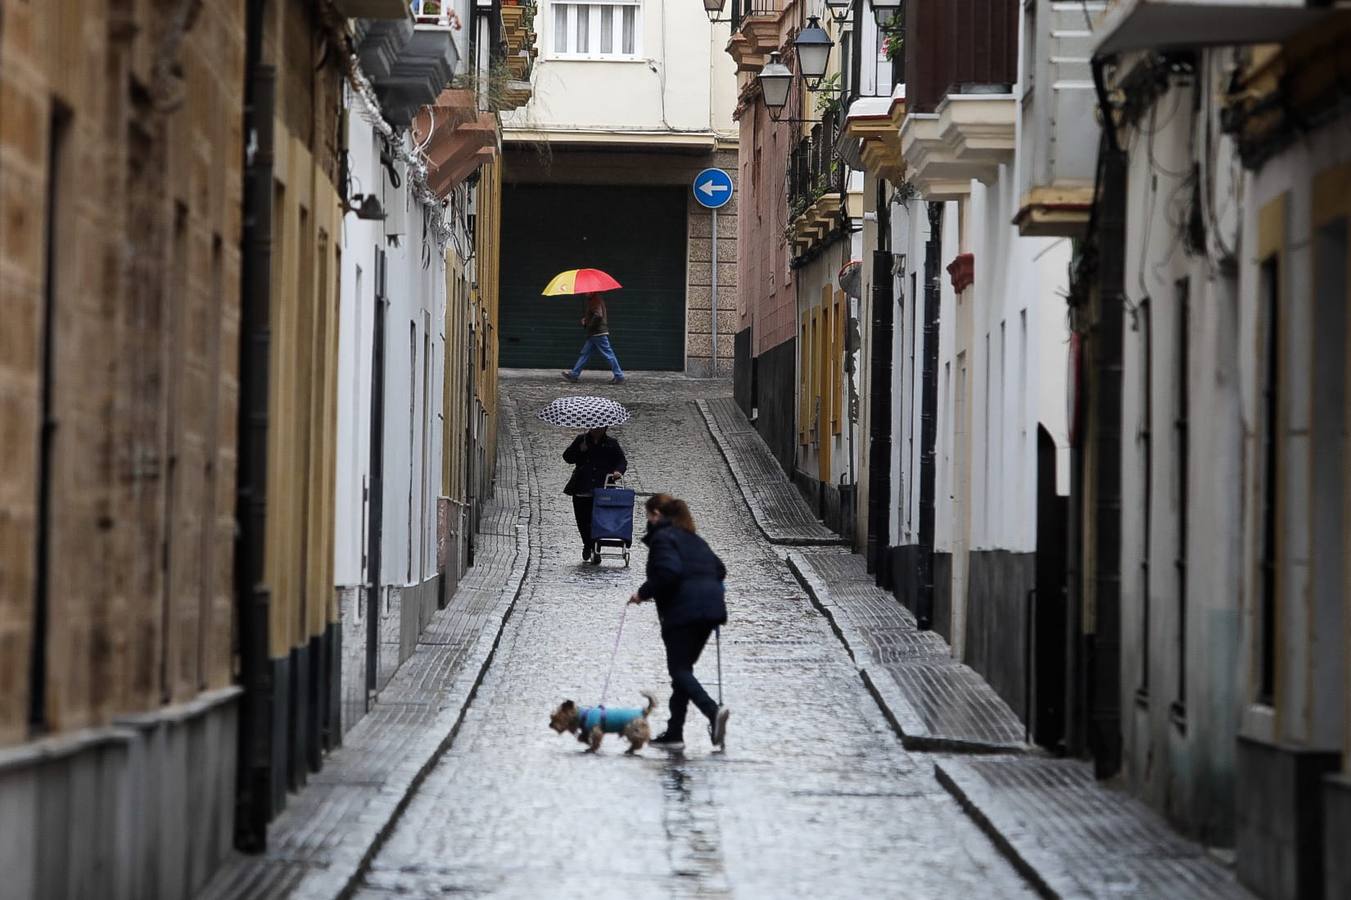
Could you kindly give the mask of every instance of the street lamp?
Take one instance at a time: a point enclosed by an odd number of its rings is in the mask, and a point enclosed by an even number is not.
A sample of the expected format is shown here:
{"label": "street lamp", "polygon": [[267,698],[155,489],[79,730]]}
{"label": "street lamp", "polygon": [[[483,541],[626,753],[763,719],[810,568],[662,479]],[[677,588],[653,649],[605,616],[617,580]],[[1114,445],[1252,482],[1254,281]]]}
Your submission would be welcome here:
{"label": "street lamp", "polygon": [[718,17],[722,12],[724,8],[726,0],[703,0],[705,10],[710,22],[716,21]]}
{"label": "street lamp", "polygon": [[764,100],[772,119],[777,122],[781,113],[787,102],[793,74],[780,60],[779,52],[771,52],[769,62],[765,65],[757,76]]}
{"label": "street lamp", "polygon": [[879,26],[885,25],[891,21],[900,10],[903,4],[903,0],[871,0],[874,17]]}
{"label": "street lamp", "polygon": [[808,19],[808,26],[800,31],[794,40],[799,69],[810,90],[815,90],[820,84],[825,75],[829,56],[833,43],[829,36],[820,26],[818,17],[813,16]]}
{"label": "street lamp", "polygon": [[852,9],[852,0],[825,0],[827,6],[830,11],[832,17],[836,23],[843,23],[849,16]]}

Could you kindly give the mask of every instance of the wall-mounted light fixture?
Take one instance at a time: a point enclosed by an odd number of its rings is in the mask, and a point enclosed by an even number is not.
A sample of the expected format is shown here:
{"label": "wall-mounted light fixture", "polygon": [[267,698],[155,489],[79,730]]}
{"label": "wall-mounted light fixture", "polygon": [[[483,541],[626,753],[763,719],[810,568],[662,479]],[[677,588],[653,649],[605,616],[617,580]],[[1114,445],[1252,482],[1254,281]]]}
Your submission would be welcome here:
{"label": "wall-mounted light fixture", "polygon": [[718,18],[724,9],[726,0],[703,0],[705,11],[711,23],[716,22],[723,21]]}
{"label": "wall-mounted light fixture", "polygon": [[770,58],[757,76],[765,104],[773,121],[778,121],[787,102],[793,76],[792,72],[781,62],[779,53],[775,51],[770,53]]}
{"label": "wall-mounted light fixture", "polygon": [[825,0],[826,5],[833,19],[837,23],[842,23],[848,19],[852,10],[853,0]]}
{"label": "wall-mounted light fixture", "polygon": [[900,11],[904,0],[870,0],[875,20],[879,26],[887,25]]}
{"label": "wall-mounted light fixture", "polygon": [[806,27],[799,32],[794,41],[799,70],[809,89],[814,91],[818,88],[826,73],[830,52],[834,45],[830,37],[820,26],[819,17],[811,16]]}

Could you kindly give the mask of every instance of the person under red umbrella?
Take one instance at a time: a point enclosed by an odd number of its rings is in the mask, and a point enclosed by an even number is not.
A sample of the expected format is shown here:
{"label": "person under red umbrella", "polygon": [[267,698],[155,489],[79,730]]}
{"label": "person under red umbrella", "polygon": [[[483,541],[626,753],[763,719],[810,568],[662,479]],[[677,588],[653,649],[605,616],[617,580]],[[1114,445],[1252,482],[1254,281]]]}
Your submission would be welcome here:
{"label": "person under red umbrella", "polygon": [[583,368],[594,353],[598,352],[609,363],[613,375],[611,384],[622,384],[625,380],[624,372],[610,342],[608,323],[608,313],[602,293],[590,293],[586,295],[586,308],[580,324],[586,329],[587,337],[578,360],[572,369],[561,373],[564,380],[574,383],[578,382]]}

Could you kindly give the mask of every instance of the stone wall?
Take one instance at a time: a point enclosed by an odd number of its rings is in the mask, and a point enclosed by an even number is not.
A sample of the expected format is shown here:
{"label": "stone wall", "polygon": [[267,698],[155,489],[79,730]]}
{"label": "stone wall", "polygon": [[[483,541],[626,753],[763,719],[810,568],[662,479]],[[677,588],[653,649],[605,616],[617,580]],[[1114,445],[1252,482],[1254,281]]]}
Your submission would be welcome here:
{"label": "stone wall", "polygon": [[5,464],[0,472],[0,744],[108,724],[119,716],[184,701],[231,682],[231,599],[238,343],[243,57],[242,3],[204,0],[186,33],[177,36],[160,8],[62,2],[46,5],[6,4],[0,39],[0,271],[5,319],[0,356],[0,432]]}
{"label": "stone wall", "polygon": [[[740,325],[737,306],[738,264],[738,197],[734,194],[733,199],[717,211],[718,231],[718,287],[717,298],[718,364],[715,372],[710,360],[712,340],[712,213],[696,201],[691,190],[688,197],[686,341],[686,373],[695,377],[732,376],[735,335]],[[724,169],[737,182],[736,151],[721,151],[713,155],[710,166]]]}

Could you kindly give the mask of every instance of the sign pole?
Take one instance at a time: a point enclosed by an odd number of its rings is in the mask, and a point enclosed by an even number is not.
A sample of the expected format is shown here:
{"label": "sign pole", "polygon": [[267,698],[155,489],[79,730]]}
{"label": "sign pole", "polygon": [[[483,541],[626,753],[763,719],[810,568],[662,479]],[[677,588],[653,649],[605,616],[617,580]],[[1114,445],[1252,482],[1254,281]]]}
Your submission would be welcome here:
{"label": "sign pole", "polygon": [[711,300],[710,304],[711,328],[710,377],[717,378],[719,373],[718,334],[718,223],[717,210],[731,200],[735,187],[730,175],[721,169],[708,168],[696,175],[692,185],[693,195],[697,202],[711,211]]}
{"label": "sign pole", "polygon": [[718,219],[717,208],[711,210],[712,233],[711,244],[711,321],[712,325],[711,330],[712,339],[711,356],[712,375],[715,379],[718,374]]}

